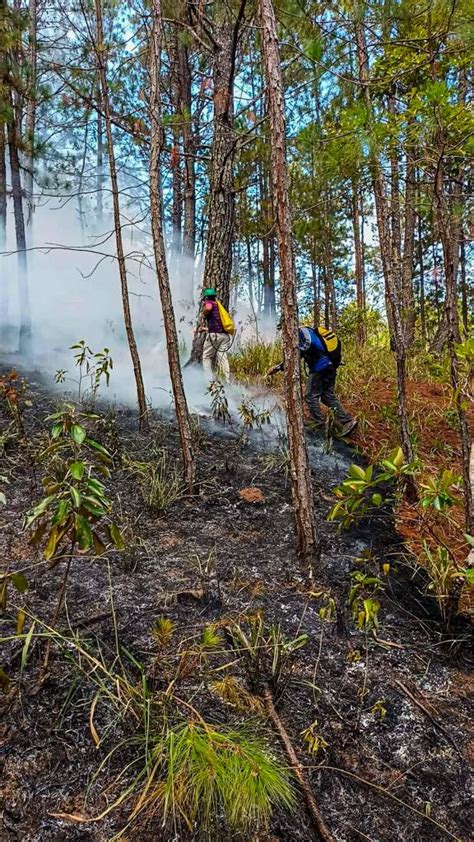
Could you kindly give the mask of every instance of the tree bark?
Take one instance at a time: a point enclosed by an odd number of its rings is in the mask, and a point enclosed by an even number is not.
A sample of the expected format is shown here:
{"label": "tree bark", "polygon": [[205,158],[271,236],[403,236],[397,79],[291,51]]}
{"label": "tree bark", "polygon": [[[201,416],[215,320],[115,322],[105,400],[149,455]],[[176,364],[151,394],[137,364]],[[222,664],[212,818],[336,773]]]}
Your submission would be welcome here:
{"label": "tree bark", "polygon": [[99,78],[97,91],[96,95],[98,106],[96,113],[96,130],[97,134],[96,141],[96,192],[97,196],[96,203],[96,221],[98,226],[101,226],[103,222],[103,192],[104,174],[103,169],[104,165],[103,142],[103,119],[101,109],[101,105],[100,78]]}
{"label": "tree bark", "polygon": [[29,34],[28,57],[28,83],[25,134],[25,176],[24,181],[25,193],[28,204],[28,212],[27,221],[31,241],[34,209],[34,148],[35,142],[37,82],[37,0],[29,0]]}
{"label": "tree bark", "polygon": [[[203,288],[215,288],[218,296],[225,307],[229,308],[232,267],[232,251],[235,223],[234,164],[236,144],[233,114],[233,87],[239,28],[246,0],[241,0],[240,9],[236,21],[230,5],[226,4],[215,10],[219,18],[214,28],[213,38],[214,48],[213,71],[213,101],[214,107],[213,122],[214,130],[211,150],[209,176],[209,193],[207,205],[208,229],[203,278]],[[199,331],[202,317],[199,313],[189,364],[200,362],[202,357],[203,338]]]}
{"label": "tree bark", "polygon": [[160,178],[160,161],[163,139],[163,131],[160,121],[161,117],[160,76],[161,54],[163,35],[160,0],[152,0],[152,11],[153,17],[150,50],[150,77],[151,83],[150,100],[151,140],[150,149],[150,186],[151,224],[156,267],[167,345],[168,359],[178,427],[180,437],[185,479],[191,488],[195,478],[195,458],[193,450],[191,424],[183,385],[178,348],[178,340],[165,253],[162,222],[163,213]]}
{"label": "tree bark", "polygon": [[191,73],[187,49],[178,38],[177,51],[177,59],[179,79],[179,106],[183,122],[182,128],[184,163],[183,210],[183,255],[194,262],[195,252],[196,221],[195,170],[194,153],[195,155],[191,109]]}
{"label": "tree bark", "polygon": [[[424,256],[423,247],[423,238],[422,219],[420,210],[418,210],[417,225],[419,278],[419,301],[420,323],[421,335],[424,346],[427,340],[426,319],[425,292]],[[418,205],[421,206],[420,181],[418,171],[417,178],[417,183]]]}
{"label": "tree bark", "polygon": [[6,150],[5,133],[5,126],[2,120],[0,123],[0,250],[4,250],[6,245],[7,202]]}
{"label": "tree bark", "polygon": [[[369,161],[375,204],[380,249],[385,285],[388,319],[397,366],[397,382],[399,425],[401,445],[406,462],[413,462],[414,455],[409,430],[406,395],[406,362],[409,336],[405,326],[399,240],[399,220],[397,203],[393,204],[393,190],[397,189],[398,170],[391,160],[392,204],[390,208],[387,196],[387,186],[381,162],[375,149],[371,145]],[[367,113],[368,128],[371,129],[373,124],[373,109],[370,92],[369,60],[362,18],[357,14],[354,24],[360,81]],[[411,497],[415,497],[414,483],[410,480],[407,484],[407,490]]]}
{"label": "tree bark", "polygon": [[315,525],[312,486],[304,430],[300,359],[298,339],[298,314],[296,288],[296,277],[293,252],[291,215],[289,201],[285,114],[284,109],[283,84],[280,60],[275,15],[271,0],[259,0],[259,11],[264,65],[268,91],[274,211],[277,224],[281,282],[282,333],[285,368],[285,391],[293,502],[299,551],[309,563],[314,559],[318,548]]}
{"label": "tree bark", "polygon": [[356,301],[358,314],[357,331],[357,340],[360,345],[364,343],[366,338],[365,323],[365,306],[362,247],[361,234],[361,230],[359,214],[359,191],[355,180],[353,180],[351,198],[353,235],[354,241],[355,273],[356,293]]}
{"label": "tree bark", "polygon": [[459,173],[448,201],[446,178],[444,168],[443,156],[446,145],[441,129],[438,133],[439,151],[439,158],[435,175],[434,190],[438,226],[443,252],[446,292],[445,297],[445,321],[447,328],[447,341],[450,363],[451,384],[456,405],[460,428],[466,533],[470,534],[473,526],[473,500],[470,471],[471,436],[465,408],[466,397],[463,393],[458,359],[456,353],[456,344],[460,342],[459,320],[457,305],[457,278],[459,262],[459,249],[462,233],[461,191]]}
{"label": "tree bark", "polygon": [[95,50],[100,88],[98,94],[100,110],[104,114],[105,129],[107,141],[109,166],[113,207],[113,214],[118,266],[121,286],[121,294],[125,328],[134,372],[139,412],[139,422],[141,426],[146,425],[147,413],[147,407],[140,359],[133,328],[129,297],[127,272],[123,244],[118,181],[111,122],[111,116],[107,82],[107,49],[104,43],[103,22],[101,0],[95,0],[96,30],[96,42],[93,46]]}
{"label": "tree bark", "polygon": [[12,86],[8,86],[7,99],[9,107],[9,119],[7,125],[7,132],[11,177],[14,212],[16,244],[18,260],[18,272],[20,315],[19,354],[28,356],[31,352],[32,331],[31,324],[31,313],[28,280],[28,271],[26,245],[26,235],[18,142],[17,116],[13,101]]}

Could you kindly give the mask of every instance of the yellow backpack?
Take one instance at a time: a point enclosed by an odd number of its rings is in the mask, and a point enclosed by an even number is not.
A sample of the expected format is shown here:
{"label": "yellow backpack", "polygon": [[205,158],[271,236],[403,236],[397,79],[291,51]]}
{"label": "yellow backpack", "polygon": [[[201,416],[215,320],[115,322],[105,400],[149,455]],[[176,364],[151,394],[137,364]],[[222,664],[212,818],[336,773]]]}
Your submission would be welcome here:
{"label": "yellow backpack", "polygon": [[322,326],[315,327],[315,329],[321,340],[333,365],[337,368],[341,363],[341,343],[338,337],[333,331]]}
{"label": "yellow backpack", "polygon": [[233,335],[235,331],[235,328],[233,320],[226,309],[220,301],[216,300],[218,308],[219,314],[224,331],[229,334]]}

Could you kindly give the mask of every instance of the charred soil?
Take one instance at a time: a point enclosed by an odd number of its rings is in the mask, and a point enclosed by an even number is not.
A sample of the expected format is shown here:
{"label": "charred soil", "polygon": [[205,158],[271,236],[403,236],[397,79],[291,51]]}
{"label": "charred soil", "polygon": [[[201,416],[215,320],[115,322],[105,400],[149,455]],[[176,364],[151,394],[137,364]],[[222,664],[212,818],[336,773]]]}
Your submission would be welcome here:
{"label": "charred soil", "polygon": [[[149,432],[139,434],[135,414],[119,408],[105,415],[97,434],[114,452],[115,468],[108,489],[124,533],[126,549],[93,559],[81,555],[73,560],[61,628],[113,663],[117,649],[149,667],[160,683],[157,643],[151,631],[157,616],[171,619],[177,640],[198,638],[208,624],[223,629],[233,621],[261,614],[268,625],[279,625],[288,641],[307,634],[307,643],[291,655],[275,689],[276,706],[303,766],[326,824],[336,840],[466,840],[470,837],[468,773],[474,749],[469,713],[473,685],[468,660],[468,627],[462,624],[442,635],[434,601],[426,596],[422,579],[414,575],[402,537],[396,532],[392,512],[384,511],[344,534],[324,519],[332,503],[331,492],[355,457],[348,447],[337,443],[329,454],[316,439],[310,446],[318,527],[322,546],[321,561],[311,581],[295,554],[290,489],[283,470],[270,469],[261,457],[276,445],[257,430],[243,442],[238,431],[203,421],[197,433],[200,484],[194,495],[184,494],[162,513],[153,512],[129,463],[152,460],[160,448],[179,464],[178,434],[169,418],[154,418]],[[92,822],[127,786],[127,772],[119,783],[117,777],[132,759],[130,744],[114,753],[91,785],[92,778],[113,747],[126,739],[126,723],[112,720],[106,705],[97,705],[93,724],[101,740],[97,748],[91,734],[91,707],[97,688],[53,645],[47,677],[39,684],[41,644],[31,646],[26,664],[21,664],[22,643],[14,639],[17,605],[25,604],[30,615],[48,623],[60,588],[62,565],[52,570],[29,544],[21,526],[24,512],[41,497],[41,469],[36,460],[47,430],[44,419],[56,405],[41,385],[28,384],[32,406],[24,409],[25,436],[6,440],[1,473],[8,475],[7,505],[2,508],[0,537],[3,569],[28,568],[29,591],[8,603],[2,619],[2,638],[13,637],[2,645],[1,665],[10,679],[2,699],[2,841],[110,840],[126,823],[132,805],[126,802],[99,822]],[[211,723],[251,717],[279,752],[278,738],[263,715],[235,710],[210,691],[189,665],[180,693]],[[378,633],[357,630],[348,606],[351,572],[369,564],[382,581]],[[267,832],[241,838],[290,842],[315,838],[301,799],[295,814],[275,813]],[[128,840],[198,839],[198,831],[163,829],[159,815],[126,830]],[[240,660],[234,669],[250,693],[259,694],[259,679]],[[224,633],[220,659],[234,659]],[[324,618],[320,611],[333,598],[334,615]],[[308,741],[308,730],[324,742]],[[65,813],[82,821],[57,817]]]}

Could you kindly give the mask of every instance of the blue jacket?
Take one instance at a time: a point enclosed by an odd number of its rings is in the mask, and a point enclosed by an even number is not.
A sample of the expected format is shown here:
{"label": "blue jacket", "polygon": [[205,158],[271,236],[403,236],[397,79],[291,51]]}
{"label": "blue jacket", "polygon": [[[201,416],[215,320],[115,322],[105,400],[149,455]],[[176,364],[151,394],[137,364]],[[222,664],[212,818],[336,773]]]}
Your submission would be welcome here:
{"label": "blue jacket", "polygon": [[320,372],[328,368],[332,363],[327,355],[326,350],[315,330],[307,328],[299,328],[300,346],[300,352],[308,367],[310,373]]}

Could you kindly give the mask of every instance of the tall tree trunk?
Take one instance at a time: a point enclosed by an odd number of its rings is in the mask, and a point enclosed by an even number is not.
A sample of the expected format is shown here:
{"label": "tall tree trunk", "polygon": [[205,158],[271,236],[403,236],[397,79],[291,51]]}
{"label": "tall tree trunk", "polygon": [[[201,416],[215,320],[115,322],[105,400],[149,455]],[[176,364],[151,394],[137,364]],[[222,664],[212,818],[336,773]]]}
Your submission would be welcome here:
{"label": "tall tree trunk", "polygon": [[281,283],[281,304],[283,323],[282,333],[285,368],[285,391],[293,502],[295,514],[298,547],[303,557],[310,563],[317,553],[317,544],[311,478],[304,432],[300,358],[298,343],[298,314],[296,288],[296,277],[291,233],[292,229],[288,187],[288,177],[283,87],[275,15],[271,0],[259,0],[259,9],[264,65],[268,91],[274,210],[277,225]]}
{"label": "tall tree trunk", "polygon": [[0,120],[0,250],[4,250],[6,246],[6,234],[7,212],[7,184],[6,161],[6,151],[5,130],[5,126],[2,120]]}
{"label": "tall tree trunk", "polygon": [[[407,338],[403,313],[403,305],[401,283],[401,267],[399,258],[400,252],[397,247],[399,231],[396,206],[390,209],[387,197],[387,187],[382,166],[375,147],[371,146],[369,159],[374,196],[381,257],[383,269],[389,324],[397,365],[397,385],[399,424],[401,444],[405,460],[409,462],[413,461],[414,455],[409,430],[406,394],[406,372]],[[368,54],[362,18],[358,14],[354,22],[359,70],[359,76],[365,102],[369,131],[373,126],[373,110],[370,92],[370,79]],[[407,485],[407,490],[411,497],[415,497],[414,483],[410,480]],[[396,168],[392,165],[391,174],[393,191],[397,173]],[[393,234],[396,242],[395,250],[393,246]]]}
{"label": "tall tree trunk", "polygon": [[153,21],[150,48],[150,78],[151,82],[150,101],[151,134],[150,157],[150,186],[151,224],[156,267],[167,345],[168,359],[183,460],[185,478],[191,488],[195,478],[195,458],[193,450],[191,424],[183,385],[178,348],[178,340],[165,253],[162,223],[163,214],[160,177],[160,161],[163,139],[163,130],[160,122],[161,116],[160,77],[161,53],[163,36],[160,0],[152,0]]}
{"label": "tall tree trunk", "polygon": [[215,37],[217,44],[214,53],[213,74],[214,130],[212,143],[209,179],[208,220],[208,231],[203,282],[203,287],[214,287],[225,307],[229,307],[230,284],[232,269],[232,247],[234,232],[235,212],[234,189],[234,159],[236,140],[233,121],[233,79],[235,67],[235,53],[233,16],[229,7],[223,6],[220,12],[223,18],[216,28]]}
{"label": "tall tree trunk", "polygon": [[96,95],[98,106],[96,114],[96,130],[97,134],[96,141],[96,193],[97,197],[96,202],[96,221],[98,226],[101,226],[103,222],[103,194],[104,174],[103,119],[101,111],[101,93],[100,89],[101,83],[99,77]]}
{"label": "tall tree trunk", "polygon": [[320,323],[320,305],[319,292],[320,294],[318,279],[318,272],[316,263],[313,258],[311,262],[312,280],[312,287],[313,309],[313,322],[314,326],[318,326]]}
{"label": "tall tree trunk", "polygon": [[141,364],[133,328],[129,297],[127,272],[123,244],[118,181],[111,122],[111,118],[107,79],[107,49],[104,43],[103,22],[101,0],[95,0],[96,30],[97,43],[93,45],[95,49],[100,86],[99,93],[99,109],[104,115],[105,128],[108,150],[109,167],[113,207],[113,214],[117,256],[121,288],[122,305],[126,332],[133,367],[136,386],[140,425],[146,425],[147,409]]}
{"label": "tall tree trunk", "polygon": [[354,244],[355,272],[356,294],[356,301],[358,314],[357,331],[357,340],[359,344],[363,344],[366,338],[365,325],[365,309],[364,290],[363,261],[361,235],[361,230],[359,214],[359,191],[355,180],[352,180],[351,206],[352,210],[351,216],[352,220]]}
{"label": "tall tree trunk", "polygon": [[[208,228],[202,288],[214,288],[225,307],[229,308],[232,267],[232,248],[235,224],[234,163],[236,140],[234,125],[234,115],[233,88],[239,28],[246,0],[242,0],[236,22],[231,8],[227,3],[215,10],[219,19],[214,29],[213,88],[213,137],[211,149],[209,176],[209,193],[207,206]],[[199,362],[202,357],[203,335],[196,330],[189,364]],[[198,316],[198,328],[202,322]]]}
{"label": "tall tree trunk", "polygon": [[419,277],[419,302],[421,335],[423,344],[426,344],[427,337],[426,322],[425,289],[424,259],[423,244],[423,235],[421,211],[421,197],[419,171],[417,172],[417,187],[418,209],[417,224]]}
{"label": "tall tree trunk", "polygon": [[469,316],[468,289],[466,279],[466,261],[465,244],[463,226],[461,230],[460,257],[460,275],[461,297],[461,307],[463,331],[464,337],[467,338],[469,334]]}
{"label": "tall tree trunk", "polygon": [[7,93],[7,101],[9,105],[10,118],[7,125],[7,131],[15,225],[16,244],[18,256],[18,272],[20,315],[20,324],[19,347],[20,354],[27,355],[31,354],[31,314],[28,281],[28,271],[26,245],[26,235],[18,144],[17,116],[13,101],[11,86]]}
{"label": "tall tree trunk", "polygon": [[[6,152],[5,131],[5,127],[3,122],[0,118],[0,252],[6,250],[7,197]],[[6,279],[4,277],[0,282],[0,345],[6,339],[5,334],[5,330],[8,318],[8,292]],[[3,77],[0,72],[0,79]]]}
{"label": "tall tree trunk", "polygon": [[416,194],[416,173],[415,158],[413,150],[409,148],[406,155],[406,178],[404,218],[403,252],[402,256],[401,277],[402,315],[404,322],[405,342],[408,349],[414,341],[415,321],[415,311],[413,289],[413,278],[416,212],[415,208]]}
{"label": "tall tree trunk", "polygon": [[78,182],[78,212],[81,234],[81,241],[84,245],[86,241],[85,234],[85,213],[83,205],[83,192],[84,176],[86,164],[88,148],[88,137],[89,127],[90,111],[89,107],[86,107],[85,116],[85,123],[83,147],[83,153]]}
{"label": "tall tree trunk", "polygon": [[29,0],[29,34],[28,57],[28,84],[25,135],[25,176],[24,181],[25,193],[28,204],[28,212],[27,221],[31,241],[34,206],[34,148],[35,142],[37,82],[37,0]]}
{"label": "tall tree trunk", "polygon": [[194,158],[195,153],[192,122],[191,107],[192,102],[191,93],[191,74],[188,51],[185,45],[178,38],[177,51],[177,57],[179,80],[179,104],[182,121],[182,129],[184,164],[183,213],[184,217],[183,224],[183,255],[194,262],[196,229],[195,163]]}
{"label": "tall tree trunk", "polygon": [[462,233],[461,194],[459,176],[448,199],[446,179],[444,172],[443,156],[446,145],[441,130],[438,137],[440,151],[436,171],[434,187],[438,228],[441,240],[443,252],[446,291],[445,298],[445,319],[447,327],[447,341],[450,363],[451,384],[459,421],[461,442],[466,533],[470,534],[473,526],[473,498],[470,474],[471,435],[464,405],[466,400],[461,387],[461,378],[458,359],[456,353],[456,344],[460,342],[459,321],[457,303],[457,279],[459,260],[459,249]]}

